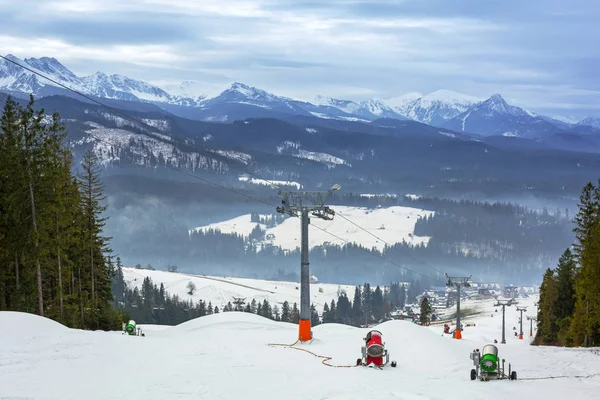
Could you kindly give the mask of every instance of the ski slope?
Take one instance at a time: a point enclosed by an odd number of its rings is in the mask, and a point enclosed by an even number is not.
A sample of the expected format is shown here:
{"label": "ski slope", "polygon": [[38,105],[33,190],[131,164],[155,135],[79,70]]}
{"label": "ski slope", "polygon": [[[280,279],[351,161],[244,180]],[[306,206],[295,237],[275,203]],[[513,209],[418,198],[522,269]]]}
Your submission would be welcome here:
{"label": "ski slope", "polygon": [[[404,241],[412,245],[426,245],[430,238],[414,236],[415,225],[419,217],[432,216],[434,212],[415,208],[398,206],[383,208],[370,209],[363,207],[333,206],[332,208],[337,214],[332,221],[328,221],[317,218],[311,218],[311,224],[319,228],[309,228],[309,248],[326,244],[343,246],[345,242],[335,237],[337,236],[344,240],[358,244],[370,249],[375,248],[381,250],[386,246],[386,242],[393,245]],[[274,227],[268,228],[263,224],[258,224],[266,233],[267,238],[264,242],[279,246],[285,250],[293,250],[300,247],[300,226],[298,218],[288,218],[282,223]],[[251,214],[247,214],[228,220],[194,228],[195,231],[219,230],[223,233],[230,234],[236,234],[248,237],[257,224],[251,221]],[[375,238],[371,233],[383,240]],[[356,224],[365,229],[360,229]]]}
{"label": "ski slope", "polygon": [[507,345],[499,345],[500,356],[512,364],[520,379],[563,376],[567,378],[487,382],[469,381],[470,364],[469,353],[475,346],[481,349],[498,318],[481,315],[480,326],[465,329],[465,340],[453,340],[440,334],[441,328],[422,327],[406,321],[390,321],[379,325],[392,359],[398,362],[398,368],[373,369],[355,366],[366,330],[337,324],[325,324],[314,327],[314,342],[295,346],[322,356],[333,357],[328,363],[349,368],[327,367],[314,355],[291,348],[268,346],[272,343],[292,344],[297,338],[297,325],[272,321],[252,314],[231,312],[207,316],[172,327],[143,326],[146,337],[127,336],[117,332],[96,332],[73,330],[36,315],[0,311],[0,398],[15,399],[107,400],[222,399],[264,400],[269,399],[367,399],[443,400],[486,399],[502,400],[529,399],[596,399],[600,388],[600,377],[582,378],[574,376],[600,373],[600,357],[591,350],[528,346],[527,340],[508,340]]}
{"label": "ski slope", "polygon": [[[202,300],[222,309],[229,302],[233,302],[233,297],[246,298],[247,304],[254,298],[258,303],[266,299],[272,306],[277,305],[280,309],[284,301],[288,301],[291,306],[295,303],[300,304],[299,282],[268,281],[242,278],[220,277],[174,273],[163,271],[142,270],[131,268],[123,268],[124,279],[129,287],[141,289],[143,279],[147,276],[158,286],[163,283],[166,291],[173,295],[177,295],[182,299],[191,299],[195,302]],[[338,299],[338,290],[346,290],[348,297],[352,298],[354,291],[354,286],[319,283],[312,283],[310,287],[311,301],[315,306],[318,312],[322,312],[324,304]],[[197,289],[193,295],[189,295],[187,286],[190,281],[194,283]]]}

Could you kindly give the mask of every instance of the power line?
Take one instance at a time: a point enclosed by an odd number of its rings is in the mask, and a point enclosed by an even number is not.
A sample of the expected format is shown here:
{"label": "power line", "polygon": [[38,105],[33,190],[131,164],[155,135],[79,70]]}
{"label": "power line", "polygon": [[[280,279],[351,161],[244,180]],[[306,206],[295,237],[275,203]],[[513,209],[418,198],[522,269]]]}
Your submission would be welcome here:
{"label": "power line", "polygon": [[[63,88],[87,99],[99,105],[117,113],[130,120],[141,125],[142,131],[147,131],[146,124],[141,120],[132,116],[125,112],[116,108],[110,106],[96,99],[57,81],[35,70],[21,64],[2,55],[0,55],[1,58],[28,71],[49,81]],[[199,180],[212,185],[240,195],[245,197],[276,208],[276,206],[268,202],[246,194],[239,191],[211,181],[189,172],[173,166],[165,165],[165,166]],[[381,255],[369,251],[359,246],[357,247],[363,250],[368,254],[372,255],[412,273],[429,279],[433,278],[418,272],[387,259]],[[251,175],[259,179],[270,183],[275,186],[272,180],[262,178],[250,171],[237,167],[238,170]],[[340,237],[322,228],[316,226],[314,227],[348,244],[353,243]],[[118,143],[107,141],[97,137],[93,139],[112,145],[118,145]],[[367,232],[365,229],[354,223],[357,226]],[[208,157],[215,157],[211,153]],[[196,150],[200,153],[200,149],[193,148]],[[293,216],[300,218],[297,214]]]}

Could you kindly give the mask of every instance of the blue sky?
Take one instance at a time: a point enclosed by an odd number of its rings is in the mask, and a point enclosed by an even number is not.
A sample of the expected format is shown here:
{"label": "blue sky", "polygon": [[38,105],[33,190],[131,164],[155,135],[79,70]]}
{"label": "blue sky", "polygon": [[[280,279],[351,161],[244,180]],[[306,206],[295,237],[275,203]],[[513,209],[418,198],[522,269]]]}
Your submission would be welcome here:
{"label": "blue sky", "polygon": [[502,1],[482,0],[207,0],[77,0],[12,1],[0,0],[0,53],[25,57],[54,56],[80,76],[99,71],[123,74],[162,85],[188,80],[197,81],[205,94],[214,94],[235,80],[283,95],[310,101],[316,94],[358,100],[373,98],[388,99],[410,92],[428,93],[440,89],[452,90],[483,98],[499,92],[510,102],[534,111],[555,115],[583,117],[589,115],[600,116],[600,2],[596,0],[506,0]]}

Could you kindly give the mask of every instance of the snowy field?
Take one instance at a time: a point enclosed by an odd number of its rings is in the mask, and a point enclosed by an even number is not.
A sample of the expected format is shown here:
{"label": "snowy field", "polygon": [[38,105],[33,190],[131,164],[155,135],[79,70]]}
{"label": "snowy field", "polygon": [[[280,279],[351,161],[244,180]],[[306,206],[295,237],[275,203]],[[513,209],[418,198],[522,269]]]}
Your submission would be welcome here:
{"label": "snowy field", "polygon": [[[123,268],[124,278],[129,287],[141,289],[143,280],[147,275],[158,286],[163,283],[166,291],[173,295],[177,295],[182,299],[191,299],[196,302],[202,300],[222,309],[229,302],[233,302],[233,297],[245,297],[248,303],[254,298],[258,302],[262,302],[265,298],[272,306],[277,305],[280,309],[284,301],[288,301],[291,306],[295,301],[299,308],[300,300],[299,282],[270,281],[240,278],[220,277],[174,273],[162,271],[140,270],[132,268]],[[318,312],[322,312],[324,304],[338,299],[338,290],[346,290],[348,297],[352,298],[354,291],[354,286],[318,283],[310,284],[311,300]],[[189,296],[187,286],[191,280],[197,288],[193,295]]]}
{"label": "snowy field", "polygon": [[[414,236],[414,229],[418,218],[433,215],[433,211],[428,211],[415,208],[397,206],[385,208],[370,209],[362,207],[332,206],[337,215],[330,221],[322,220],[318,218],[311,218],[311,224],[319,228],[310,227],[309,247],[313,248],[327,243],[335,245],[345,245],[343,241],[331,235],[333,234],[345,240],[359,244],[367,248],[374,248],[383,249],[386,245],[383,241],[393,245],[404,241],[413,245],[427,244],[430,238]],[[292,250],[300,247],[300,224],[298,218],[288,218],[281,224],[271,228],[261,224],[261,229],[265,230],[267,238],[273,235],[272,239],[266,241],[287,250]],[[225,221],[195,228],[196,231],[205,231],[209,229],[217,229],[224,233],[236,233],[247,237],[258,223],[251,222],[251,214],[246,214],[241,216]],[[379,240],[355,225],[352,222],[360,226],[383,240]],[[332,234],[321,231],[317,228],[323,229]],[[350,222],[342,217],[348,218]]]}
{"label": "snowy field", "polygon": [[[383,334],[392,359],[398,362],[398,368],[371,369],[355,366],[366,330],[335,324],[325,324],[314,327],[314,342],[295,346],[321,356],[332,357],[330,364],[349,368],[335,368],[322,364],[322,360],[309,353],[292,348],[268,346],[273,343],[292,344],[297,338],[297,325],[276,322],[251,314],[229,312],[204,317],[173,327],[142,326],[146,337],[130,337],[117,332],[93,332],[68,329],[52,321],[31,314],[0,312],[0,399],[11,399],[161,400],[168,399],[243,399],[254,400],[277,399],[355,399],[454,400],[477,399],[511,400],[520,399],[597,399],[600,388],[600,375],[582,379],[576,376],[600,373],[600,355],[592,350],[527,346],[529,341],[508,336],[506,345],[499,345],[499,356],[510,362],[518,374],[519,381],[471,382],[469,375],[471,367],[470,351],[498,338],[502,315],[483,314],[476,319],[477,326],[465,328],[463,340],[454,340],[441,334],[441,327],[421,327],[406,321],[389,321],[377,327]],[[518,318],[512,306],[507,311],[507,320],[510,331]],[[492,302],[481,305],[493,312]]]}

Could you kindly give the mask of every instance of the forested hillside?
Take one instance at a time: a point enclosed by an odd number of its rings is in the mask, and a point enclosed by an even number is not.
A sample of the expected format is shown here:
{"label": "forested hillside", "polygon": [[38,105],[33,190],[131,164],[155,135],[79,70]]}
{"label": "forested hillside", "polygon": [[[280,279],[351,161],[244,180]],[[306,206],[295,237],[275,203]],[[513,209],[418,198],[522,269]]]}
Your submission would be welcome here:
{"label": "forested hillside", "polygon": [[578,213],[575,217],[576,225],[574,229],[575,237],[574,244],[566,249],[558,260],[557,268],[546,268],[540,290],[540,298],[537,318],[538,330],[535,340],[537,344],[571,346],[598,346],[600,342],[600,179],[596,187],[590,182],[584,187],[581,194]]}
{"label": "forested hillside", "polygon": [[86,154],[80,165],[73,165],[71,149],[65,143],[66,132],[58,114],[46,117],[43,109],[35,110],[33,96],[24,108],[9,98],[5,103],[0,125],[0,233],[0,309],[34,313],[51,318],[71,327],[99,329],[120,328],[121,318],[112,306],[111,280],[113,272],[108,256],[110,252],[109,239],[103,235],[104,223],[103,188],[95,158],[91,153]]}

